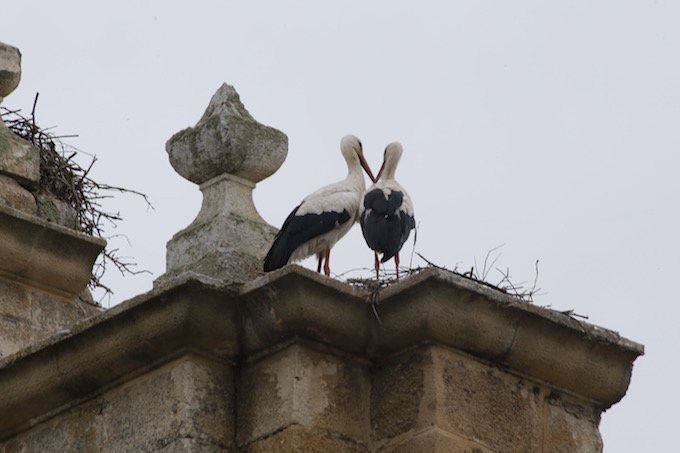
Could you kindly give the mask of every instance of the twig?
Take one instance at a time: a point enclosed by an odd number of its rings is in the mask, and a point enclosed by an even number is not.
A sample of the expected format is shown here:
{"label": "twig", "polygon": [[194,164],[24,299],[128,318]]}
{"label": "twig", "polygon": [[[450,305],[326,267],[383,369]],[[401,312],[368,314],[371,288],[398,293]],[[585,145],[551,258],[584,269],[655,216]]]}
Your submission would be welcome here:
{"label": "twig", "polygon": [[577,313],[575,313],[573,309],[568,309],[570,310],[560,311],[560,313],[572,317],[576,317],[584,319],[588,319],[590,318],[586,315],[582,315]]}
{"label": "twig", "polygon": [[421,254],[418,252],[416,252],[417,255],[430,266],[433,267],[443,270],[449,270],[445,267],[443,267],[436,264],[432,262],[426,258]]}
{"label": "twig", "polygon": [[413,260],[417,242],[418,234],[418,230],[420,226],[420,222],[419,221],[414,230],[414,238],[412,248],[409,265],[409,269],[413,267]]}
{"label": "twig", "polygon": [[481,277],[482,280],[486,280],[488,273],[490,270],[494,265],[499,258],[500,254],[497,255],[487,269],[487,263],[490,255],[495,251],[505,246],[505,244],[501,244],[489,250],[486,255],[484,261]]}

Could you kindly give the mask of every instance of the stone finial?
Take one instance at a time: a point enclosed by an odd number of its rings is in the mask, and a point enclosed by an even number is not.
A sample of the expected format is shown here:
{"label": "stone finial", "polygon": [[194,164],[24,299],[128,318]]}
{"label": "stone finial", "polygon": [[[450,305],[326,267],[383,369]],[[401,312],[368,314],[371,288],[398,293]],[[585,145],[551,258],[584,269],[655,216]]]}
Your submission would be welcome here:
{"label": "stone finial", "polygon": [[167,143],[166,147],[172,167],[183,177],[197,184],[202,184],[215,177],[225,173],[256,183],[271,175],[280,168],[287,155],[287,137],[282,132],[257,122],[244,107],[236,90],[228,84],[223,84],[213,96],[205,112],[196,125],[176,133]]}
{"label": "stone finial", "polygon": [[19,49],[1,42],[0,43],[0,104],[5,97],[15,90],[19,83],[21,76],[21,54]]}
{"label": "stone finial", "polygon": [[256,183],[273,174],[283,163],[287,154],[287,136],[280,131],[257,122],[244,107],[235,88],[224,83],[213,96],[204,114],[195,126],[182,130],[171,137],[166,145],[171,165],[183,177],[199,185],[204,197],[201,210],[192,224],[175,235],[167,244],[167,272],[160,280],[185,272],[203,274],[228,283],[242,283],[250,280],[260,273],[263,258],[276,232],[275,228],[264,222],[253,204],[252,193]]}

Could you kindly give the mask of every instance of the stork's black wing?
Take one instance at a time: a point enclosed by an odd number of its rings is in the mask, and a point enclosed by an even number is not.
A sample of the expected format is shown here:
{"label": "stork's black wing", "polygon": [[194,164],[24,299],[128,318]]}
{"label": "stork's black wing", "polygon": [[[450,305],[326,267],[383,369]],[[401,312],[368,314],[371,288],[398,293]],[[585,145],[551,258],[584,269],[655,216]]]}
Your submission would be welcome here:
{"label": "stork's black wing", "polygon": [[398,253],[408,238],[411,230],[415,227],[414,217],[409,215],[402,209],[404,194],[399,191],[392,191],[387,197],[381,189],[374,189],[366,194],[364,198],[364,211],[360,219],[363,235],[370,248],[375,251],[383,254],[381,261],[386,262]]}
{"label": "stork's black wing", "polygon": [[264,261],[264,271],[269,272],[280,268],[288,264],[291,256],[298,247],[308,241],[331,231],[338,225],[347,222],[350,218],[350,214],[345,210],[338,212],[329,211],[318,214],[310,214],[296,215],[301,205],[298,205],[289,215],[275,238],[273,243]]}

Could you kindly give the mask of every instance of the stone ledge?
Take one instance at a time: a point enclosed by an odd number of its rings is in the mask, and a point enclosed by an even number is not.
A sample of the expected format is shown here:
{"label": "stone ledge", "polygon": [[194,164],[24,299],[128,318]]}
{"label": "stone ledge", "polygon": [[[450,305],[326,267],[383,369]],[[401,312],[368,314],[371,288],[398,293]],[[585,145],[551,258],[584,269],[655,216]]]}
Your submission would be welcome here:
{"label": "stone ledge", "polygon": [[621,337],[618,333],[577,320],[555,311],[520,301],[513,297],[451,273],[436,269],[429,269],[384,291],[379,300],[378,312],[382,320],[377,337],[375,354],[384,354],[399,350],[416,342],[430,342],[443,344],[497,364],[561,390],[565,390],[592,401],[604,409],[619,401],[625,394],[629,384],[634,360],[645,352],[642,345]]}
{"label": "stone ledge", "polygon": [[86,235],[5,206],[0,206],[0,274],[11,280],[14,280],[69,297],[76,296],[81,293],[89,281],[95,259],[106,245],[106,241]]}
{"label": "stone ledge", "polygon": [[[244,350],[249,352],[268,347],[287,338],[298,337],[309,338],[357,354],[378,357],[397,352],[414,345],[430,342],[447,345],[592,401],[603,409],[622,399],[629,384],[633,360],[644,353],[643,346],[621,337],[618,333],[577,320],[555,311],[529,304],[489,287],[440,269],[427,269],[380,292],[375,309],[380,319],[379,323],[370,305],[370,293],[297,266],[288,266],[243,286],[242,296],[251,301],[245,308],[251,316],[244,321]],[[323,305],[313,301],[324,297]]]}
{"label": "stone ledge", "polygon": [[372,331],[371,326],[375,319],[366,301],[369,293],[339,281],[326,277],[302,267],[293,265],[267,274],[244,286],[240,294],[243,301],[243,351],[247,354],[252,354],[293,338],[305,338],[317,341],[351,354],[363,355],[370,348]]}
{"label": "stone ledge", "polygon": [[452,285],[471,293],[476,293],[499,305],[511,307],[516,310],[537,316],[557,325],[570,329],[580,331],[586,336],[595,341],[599,341],[634,352],[640,355],[644,354],[644,346],[621,336],[617,332],[582,321],[577,320],[561,312],[518,300],[516,297],[506,294],[491,287],[460,276],[444,270],[429,268],[415,275],[411,278],[405,279],[381,291],[378,301],[382,302],[428,280],[433,280]]}
{"label": "stone ledge", "polygon": [[377,308],[382,324],[376,320],[367,292],[296,266],[289,266],[238,288],[221,286],[213,281],[186,274],[149,293],[130,300],[77,325],[66,334],[53,337],[0,360],[0,413],[12,415],[0,417],[0,439],[8,436],[35,417],[55,410],[187,348],[192,348],[214,357],[229,359],[253,355],[284,342],[299,338],[318,342],[348,354],[370,359],[386,356],[425,342],[442,344],[594,402],[600,408],[609,407],[622,397],[627,388],[634,359],[644,352],[642,347],[611,332],[512,299],[439,270],[427,270],[384,291]]}

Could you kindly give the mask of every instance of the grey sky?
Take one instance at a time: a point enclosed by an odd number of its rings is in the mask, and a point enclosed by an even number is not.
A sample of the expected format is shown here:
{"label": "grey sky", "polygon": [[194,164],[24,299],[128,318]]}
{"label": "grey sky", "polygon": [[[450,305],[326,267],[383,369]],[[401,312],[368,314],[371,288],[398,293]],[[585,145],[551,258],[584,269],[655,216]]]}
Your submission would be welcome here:
{"label": "grey sky", "polygon": [[[674,282],[680,273],[678,196],[680,156],[680,3],[676,1],[632,1],[396,2],[321,2],[107,2],[2,2],[2,41],[18,46],[24,54],[22,84],[3,104],[29,110],[35,91],[41,91],[38,122],[81,135],[73,144],[97,155],[96,178],[149,193],[157,210],[151,211],[135,198],[121,198],[108,204],[127,218],[118,232],[128,235],[132,248],[119,238],[120,248],[157,276],[165,269],[165,241],[192,221],[200,206],[200,191],[172,171],[163,144],[174,132],[196,122],[223,80],[236,86],[247,108],[260,121],[283,130],[290,137],[289,157],[280,171],[255,189],[256,205],[266,219],[277,227],[300,198],[322,185],[343,178],[345,170],[338,143],[342,135],[352,132],[362,139],[370,164],[377,169],[385,144],[400,139],[406,151],[397,177],[412,194],[420,227],[417,249],[437,263],[467,267],[497,244],[505,243],[500,264],[509,267],[518,280],[533,279],[533,261],[540,259],[540,286],[549,292],[536,303],[589,315],[591,322],[610,328],[646,345],[648,354],[637,362],[628,396],[603,416],[602,429],[606,452],[662,451],[676,441],[679,311]],[[332,264],[335,272],[373,263],[357,227],[335,248]],[[152,276],[120,278],[112,273],[108,282],[117,291],[111,305],[151,288]]]}

